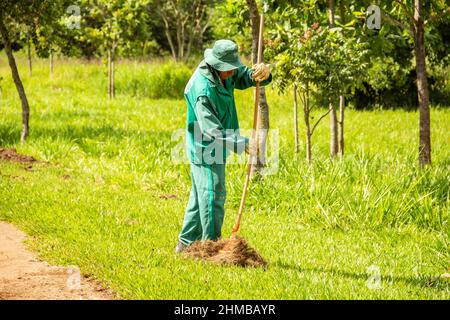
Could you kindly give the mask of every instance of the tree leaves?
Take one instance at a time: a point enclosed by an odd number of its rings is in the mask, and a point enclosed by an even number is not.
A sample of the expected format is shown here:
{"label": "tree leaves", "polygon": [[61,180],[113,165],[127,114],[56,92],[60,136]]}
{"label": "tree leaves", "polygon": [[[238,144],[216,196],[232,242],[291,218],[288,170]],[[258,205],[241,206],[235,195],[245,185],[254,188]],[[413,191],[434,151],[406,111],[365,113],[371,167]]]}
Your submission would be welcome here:
{"label": "tree leaves", "polygon": [[[313,93],[321,99],[324,104],[340,95],[345,95],[353,91],[355,86],[360,86],[360,80],[367,65],[368,43],[355,36],[352,28],[338,27],[333,28],[321,27],[317,22],[306,28],[297,27],[286,30],[282,28],[276,28],[273,35],[276,39],[283,39],[283,45],[272,46],[268,51],[276,61],[275,68],[275,83],[282,93],[290,85],[294,83],[302,86],[309,84],[313,85]],[[295,25],[301,25],[298,21]]]}

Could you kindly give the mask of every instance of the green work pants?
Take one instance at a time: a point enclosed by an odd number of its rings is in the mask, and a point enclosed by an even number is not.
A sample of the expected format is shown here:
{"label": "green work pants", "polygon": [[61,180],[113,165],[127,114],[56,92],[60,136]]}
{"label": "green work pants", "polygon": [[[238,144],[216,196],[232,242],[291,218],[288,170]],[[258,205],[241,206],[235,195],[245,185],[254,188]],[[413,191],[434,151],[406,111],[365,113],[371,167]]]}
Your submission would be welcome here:
{"label": "green work pants", "polygon": [[191,173],[192,187],[188,204],[186,209],[181,233],[178,239],[184,244],[188,245],[197,240],[216,240],[221,237],[221,230],[224,218],[224,207],[226,195],[225,182],[225,164],[213,164],[209,165],[203,164],[199,165],[191,163]]}

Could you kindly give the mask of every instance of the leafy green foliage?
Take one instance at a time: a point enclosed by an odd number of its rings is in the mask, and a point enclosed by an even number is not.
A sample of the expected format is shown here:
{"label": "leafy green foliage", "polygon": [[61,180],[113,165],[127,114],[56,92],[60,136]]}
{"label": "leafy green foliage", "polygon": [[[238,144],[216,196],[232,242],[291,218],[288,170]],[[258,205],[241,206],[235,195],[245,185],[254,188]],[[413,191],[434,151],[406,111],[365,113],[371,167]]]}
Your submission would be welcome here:
{"label": "leafy green foliage", "polygon": [[50,37],[51,31],[56,27],[61,25],[61,19],[65,14],[65,9],[72,2],[68,0],[63,0],[51,1],[47,0],[39,1],[28,1],[24,0],[14,1],[5,0],[0,3],[0,18],[5,23],[12,41],[25,41],[26,36],[31,36],[38,47],[38,53],[41,53],[44,46],[48,48],[53,41],[54,36]]}
{"label": "leafy green foliage", "polygon": [[211,39],[211,26],[216,23],[215,18],[212,18],[216,6],[219,0],[153,0],[151,4],[147,8],[149,15],[147,22],[159,44],[166,50],[170,52],[174,60],[179,61],[187,62],[193,54],[199,54],[203,53],[203,44]]}
{"label": "leafy green foliage", "polygon": [[150,0],[129,1],[125,0],[106,1],[100,0],[77,0],[70,3],[79,6],[81,10],[80,29],[75,28],[71,29],[66,27],[67,13],[60,18],[64,28],[49,31],[42,34],[52,37],[52,32],[59,32],[59,36],[62,40],[59,45],[67,55],[80,55],[89,56],[93,55],[102,56],[109,50],[113,50],[116,55],[123,56],[133,56],[137,54],[142,55],[149,46],[154,46],[144,22],[147,16],[145,8],[148,4]]}
{"label": "leafy green foliage", "polygon": [[361,85],[361,79],[368,65],[368,44],[349,34],[353,30],[346,30],[340,27],[330,29],[326,27],[320,27],[318,22],[308,28],[302,29],[289,27],[279,28],[274,33],[275,40],[270,43],[272,49],[271,53],[276,61],[276,73],[275,82],[282,92],[291,84],[296,83],[303,87],[310,85],[314,88],[315,95],[323,100],[325,105],[334,100],[340,95],[348,95]]}
{"label": "leafy green foliage", "polygon": [[245,0],[227,0],[220,3],[214,13],[213,18],[215,22],[213,26],[214,35],[216,39],[230,39],[234,41],[238,44],[240,52],[243,55],[251,56],[252,44],[252,40],[250,26],[250,18],[248,8]]}

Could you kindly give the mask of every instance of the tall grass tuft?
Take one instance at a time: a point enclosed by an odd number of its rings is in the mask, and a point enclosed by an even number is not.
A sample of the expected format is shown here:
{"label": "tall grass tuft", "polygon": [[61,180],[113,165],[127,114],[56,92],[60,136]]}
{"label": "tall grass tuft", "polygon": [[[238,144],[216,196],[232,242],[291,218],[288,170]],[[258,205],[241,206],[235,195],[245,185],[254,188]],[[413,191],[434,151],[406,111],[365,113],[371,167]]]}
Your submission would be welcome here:
{"label": "tall grass tuft", "polygon": [[179,99],[183,98],[184,88],[191,75],[192,70],[182,63],[169,62],[165,62],[160,64],[145,64],[123,65],[119,65],[117,73],[117,91],[121,94],[128,94],[135,97],[146,98],[160,98]]}

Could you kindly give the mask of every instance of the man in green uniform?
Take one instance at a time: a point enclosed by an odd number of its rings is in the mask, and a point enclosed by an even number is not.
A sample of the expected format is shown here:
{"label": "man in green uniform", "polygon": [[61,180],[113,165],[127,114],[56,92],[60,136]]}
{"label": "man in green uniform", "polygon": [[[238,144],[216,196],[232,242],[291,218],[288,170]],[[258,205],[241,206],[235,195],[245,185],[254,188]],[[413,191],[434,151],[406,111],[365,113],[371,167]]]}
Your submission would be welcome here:
{"label": "man in green uniform", "polygon": [[176,250],[177,254],[197,240],[216,240],[221,237],[221,232],[224,216],[224,206],[226,194],[225,185],[225,166],[226,158],[230,151],[240,154],[245,150],[248,154],[249,140],[239,134],[239,127],[234,98],[234,89],[246,89],[255,85],[258,80],[262,86],[271,82],[272,76],[268,65],[262,63],[254,65],[251,70],[243,65],[239,58],[237,45],[233,41],[227,40],[217,40],[212,49],[205,49],[204,59],[199,65],[186,86],[184,95],[187,103],[187,126],[186,149],[191,165],[191,172],[192,188]]}

